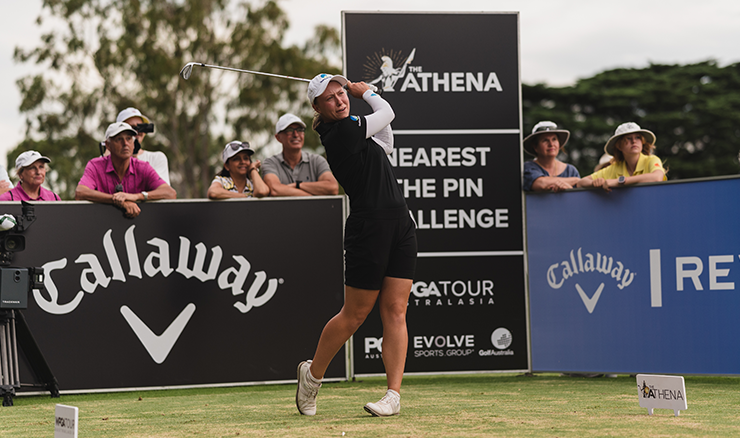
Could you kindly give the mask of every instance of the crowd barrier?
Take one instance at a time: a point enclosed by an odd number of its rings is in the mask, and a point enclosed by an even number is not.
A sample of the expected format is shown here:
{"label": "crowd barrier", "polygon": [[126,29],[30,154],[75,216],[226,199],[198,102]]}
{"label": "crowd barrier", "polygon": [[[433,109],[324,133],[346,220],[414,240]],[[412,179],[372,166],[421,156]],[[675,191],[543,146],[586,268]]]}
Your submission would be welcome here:
{"label": "crowd barrier", "polygon": [[[295,380],[295,368],[300,361],[311,358],[323,326],[343,305],[342,229],[346,211],[344,196],[317,198],[216,201],[200,200],[167,201],[141,204],[141,215],[133,220],[124,218],[121,211],[109,205],[74,202],[35,203],[36,220],[24,233],[27,249],[15,254],[12,267],[45,267],[46,291],[33,290],[24,316],[63,392],[165,387],[212,386]],[[346,351],[339,352],[326,374],[331,379],[346,379],[349,371]],[[0,203],[0,213],[22,214],[20,203]],[[33,377],[25,357],[21,357],[21,383]]]}
{"label": "crowd barrier", "polygon": [[736,222],[740,212],[740,177],[662,183],[615,189],[610,194],[599,190],[579,190],[555,194],[527,194],[526,200],[532,371],[704,374],[740,374],[740,329],[736,319],[740,303],[740,233]]}

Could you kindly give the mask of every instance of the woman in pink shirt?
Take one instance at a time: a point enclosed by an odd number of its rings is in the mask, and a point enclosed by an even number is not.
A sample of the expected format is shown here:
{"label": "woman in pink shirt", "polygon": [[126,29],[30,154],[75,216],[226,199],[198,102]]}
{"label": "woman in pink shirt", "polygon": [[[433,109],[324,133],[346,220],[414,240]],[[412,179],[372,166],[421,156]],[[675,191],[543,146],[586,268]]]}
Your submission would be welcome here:
{"label": "woman in pink shirt", "polygon": [[0,196],[0,201],[59,201],[60,197],[53,192],[46,189],[40,186],[45,182],[45,177],[47,170],[46,163],[52,162],[48,157],[42,156],[38,151],[26,151],[19,155],[16,160],[16,171],[19,182],[14,188]]}

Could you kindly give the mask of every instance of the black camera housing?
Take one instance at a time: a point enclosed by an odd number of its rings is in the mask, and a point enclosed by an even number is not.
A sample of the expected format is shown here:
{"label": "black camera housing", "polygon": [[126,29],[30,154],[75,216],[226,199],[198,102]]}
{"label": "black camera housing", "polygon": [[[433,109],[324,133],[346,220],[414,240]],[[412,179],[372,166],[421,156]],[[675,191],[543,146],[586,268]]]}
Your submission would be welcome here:
{"label": "black camera housing", "polygon": [[152,123],[141,123],[134,127],[134,128],[137,132],[142,133],[153,133],[154,131],[154,124]]}
{"label": "black camera housing", "polygon": [[30,267],[26,268],[10,267],[14,254],[25,249],[25,237],[21,235],[36,219],[33,205],[22,200],[22,216],[14,216],[17,224],[9,230],[0,232],[0,309],[27,309],[29,293],[34,289],[44,289],[44,269],[39,267]]}

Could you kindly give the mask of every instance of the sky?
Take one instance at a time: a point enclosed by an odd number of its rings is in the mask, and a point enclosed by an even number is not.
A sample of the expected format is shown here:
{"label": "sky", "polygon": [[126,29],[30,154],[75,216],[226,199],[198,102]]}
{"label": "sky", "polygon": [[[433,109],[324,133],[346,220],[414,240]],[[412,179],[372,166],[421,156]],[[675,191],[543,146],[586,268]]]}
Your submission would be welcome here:
{"label": "sky", "polygon": [[[303,0],[279,0],[279,4],[288,14],[290,23],[285,42],[289,44],[300,44],[312,35],[315,25],[324,24],[341,29],[341,11],[399,11],[412,12],[435,11],[519,11],[520,33],[520,55],[522,82],[529,84],[544,83],[555,86],[572,85],[578,78],[586,78],[603,71],[621,67],[643,68],[651,63],[684,64],[714,59],[722,65],[740,62],[740,0],[623,0],[619,1],[585,0],[469,0],[455,2],[448,0],[325,0],[318,2]],[[0,142],[0,164],[6,165],[6,151],[19,143],[24,137],[24,122],[19,112],[20,96],[16,83],[19,78],[39,70],[35,66],[16,64],[12,58],[14,48],[18,45],[27,49],[38,45],[40,36],[45,29],[34,25],[41,8],[42,0],[24,0],[10,5],[0,17],[0,102],[0,129],[4,134]]]}

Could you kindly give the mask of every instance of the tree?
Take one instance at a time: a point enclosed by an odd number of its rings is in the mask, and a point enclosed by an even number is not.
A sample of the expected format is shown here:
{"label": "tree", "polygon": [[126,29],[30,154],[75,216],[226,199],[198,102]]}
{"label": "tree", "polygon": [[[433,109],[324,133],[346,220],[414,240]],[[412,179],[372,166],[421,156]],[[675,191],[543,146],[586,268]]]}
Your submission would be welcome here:
{"label": "tree", "polygon": [[657,135],[656,152],[669,169],[669,179],[706,177],[739,173],[738,152],[740,148],[740,95],[736,90],[740,89],[740,63],[719,67],[713,60],[689,65],[654,65],[641,69],[618,69],[602,72],[590,78],[580,80],[572,87],[550,88],[544,85],[522,86],[525,134],[538,120],[550,120],[571,131],[571,139],[568,144],[566,160],[577,166],[582,175],[589,175],[603,152],[603,147],[618,125],[631,120]]}
{"label": "tree", "polygon": [[[43,7],[53,19],[67,25],[63,30],[53,30],[42,36],[40,46],[29,50],[16,48],[14,57],[17,62],[32,62],[47,67],[47,71],[17,81],[22,96],[21,111],[26,117],[26,139],[9,155],[13,158],[22,151],[33,148],[52,157],[54,173],[49,184],[64,197],[70,200],[87,161],[99,154],[98,145],[108,124],[114,121],[118,111],[129,106],[137,107],[155,123],[156,133],[145,140],[145,149],[162,150],[168,155],[172,182],[181,198],[202,197],[221,163],[219,157],[223,145],[234,138],[248,140],[269,138],[280,112],[291,110],[308,119],[311,111],[305,95],[305,83],[198,68],[187,82],[178,76],[180,69],[190,61],[311,78],[320,71],[339,72],[331,61],[339,46],[339,38],[335,29],[317,27],[315,36],[302,47],[283,47],[283,37],[288,25],[286,16],[275,1],[269,0],[256,4],[226,0],[44,0]],[[307,147],[318,145],[317,139],[307,135]]]}

